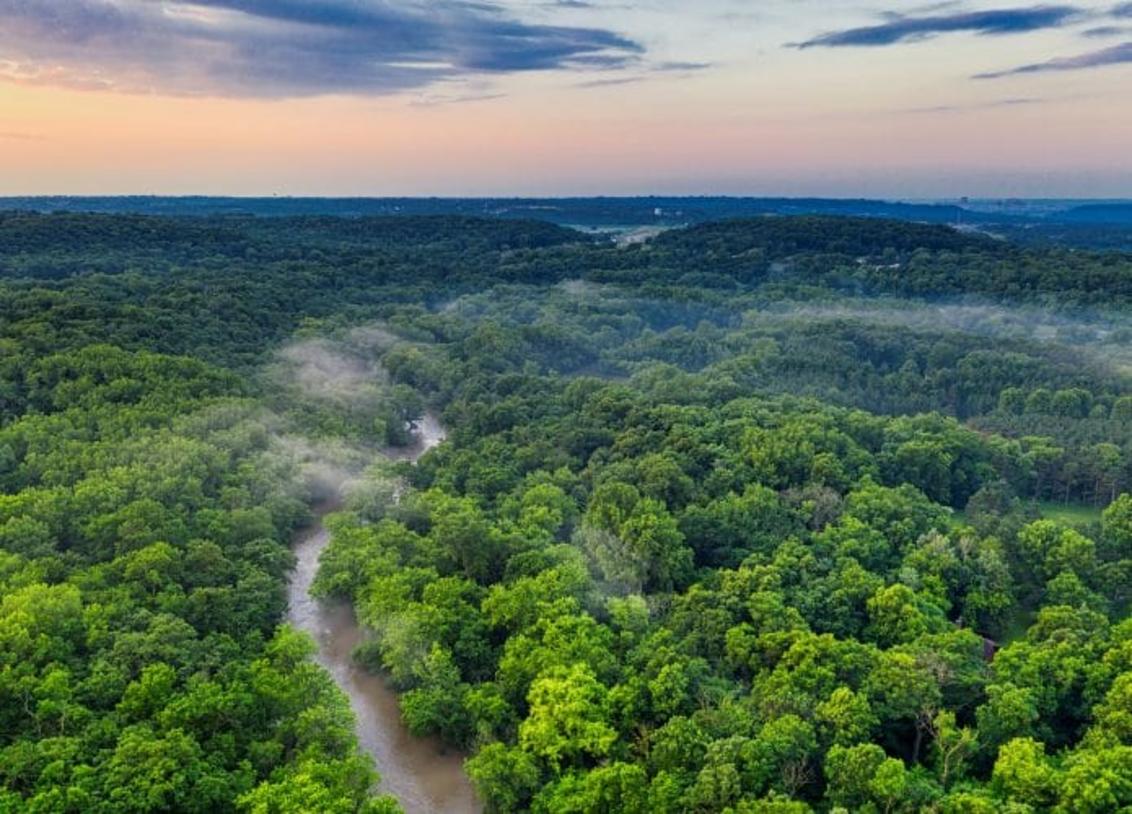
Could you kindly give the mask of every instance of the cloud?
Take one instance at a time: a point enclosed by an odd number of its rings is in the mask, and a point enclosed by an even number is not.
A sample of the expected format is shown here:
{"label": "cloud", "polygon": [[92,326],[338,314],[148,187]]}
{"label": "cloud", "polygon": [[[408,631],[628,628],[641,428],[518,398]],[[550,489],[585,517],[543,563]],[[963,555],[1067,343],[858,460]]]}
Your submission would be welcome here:
{"label": "cloud", "polygon": [[973,11],[915,16],[891,14],[885,22],[875,25],[830,32],[794,45],[798,48],[825,47],[867,47],[884,46],[930,38],[944,33],[969,32],[984,35],[998,35],[1020,33],[1063,26],[1074,20],[1081,14],[1076,7],[1063,5],[1041,5],[1024,8]]}
{"label": "cloud", "polygon": [[[1114,36],[1123,36],[1132,32],[1132,28],[1126,25],[1114,24],[1101,25],[1082,31],[1083,36],[1094,38],[1100,38]],[[1132,20],[1132,2],[1126,2],[1113,7],[1106,15],[1117,20]]]}
{"label": "cloud", "polygon": [[471,93],[459,95],[445,95],[441,94],[424,96],[409,103],[414,107],[426,108],[497,100],[506,98],[506,94],[485,92],[481,93]]}
{"label": "cloud", "polygon": [[42,141],[46,139],[42,134],[17,131],[0,131],[0,140],[25,141]]}
{"label": "cloud", "polygon": [[575,83],[573,87],[584,88],[597,88],[640,83],[662,78],[669,82],[674,79],[687,78],[697,73],[712,68],[714,64],[706,62],[667,61],[649,65],[640,65],[640,72],[632,73],[623,73],[617,76],[596,78]]}
{"label": "cloud", "polygon": [[1081,32],[1082,36],[1095,39],[1111,37],[1124,36],[1132,33],[1132,28],[1127,26],[1113,25],[1107,26],[1100,26],[1088,29]]}
{"label": "cloud", "polygon": [[385,94],[472,74],[568,69],[614,69],[635,63],[644,48],[626,37],[605,29],[525,23],[486,0],[45,0],[0,0],[0,78],[30,84],[196,95],[284,97],[337,93]]}
{"label": "cloud", "polygon": [[1116,46],[1071,57],[1056,58],[1044,62],[1025,65],[1005,70],[976,74],[975,79],[994,79],[1016,75],[1080,70],[1115,65],[1132,63],[1132,42],[1126,42]]}
{"label": "cloud", "polygon": [[576,83],[574,87],[583,88],[597,88],[633,84],[648,81],[649,77],[642,75],[633,75],[622,77],[597,79],[593,80],[588,80]]}
{"label": "cloud", "polygon": [[968,104],[949,104],[905,109],[897,112],[911,114],[952,113],[956,112],[977,111],[1016,107],[1044,103],[1046,99],[1031,97],[1015,97]]}
{"label": "cloud", "polygon": [[676,61],[661,62],[652,69],[662,72],[692,72],[706,70],[713,67],[712,63],[704,62]]}

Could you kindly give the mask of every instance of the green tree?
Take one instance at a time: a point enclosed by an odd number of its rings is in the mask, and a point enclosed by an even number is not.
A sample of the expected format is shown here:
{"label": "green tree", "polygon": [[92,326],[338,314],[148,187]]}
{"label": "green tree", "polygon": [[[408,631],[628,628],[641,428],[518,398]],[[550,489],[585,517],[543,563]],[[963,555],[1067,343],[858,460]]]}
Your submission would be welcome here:
{"label": "green tree", "polygon": [[609,753],[616,739],[616,733],[605,720],[603,706],[607,691],[586,665],[577,664],[569,668],[557,668],[534,681],[528,696],[530,714],[519,726],[519,742],[524,748],[556,770],[585,756],[600,758]]}

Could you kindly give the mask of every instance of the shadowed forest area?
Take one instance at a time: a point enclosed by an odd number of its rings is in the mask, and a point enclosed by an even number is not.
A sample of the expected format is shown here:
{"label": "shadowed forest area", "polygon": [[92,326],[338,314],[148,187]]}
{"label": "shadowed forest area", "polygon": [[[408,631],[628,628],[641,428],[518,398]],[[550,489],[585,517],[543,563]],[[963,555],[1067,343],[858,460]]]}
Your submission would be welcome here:
{"label": "shadowed forest area", "polygon": [[[1132,803],[1132,254],[992,239],[942,226],[849,216],[760,217],[703,223],[630,244],[544,222],[451,216],[263,217],[0,213],[0,810],[16,812],[397,812],[398,801],[375,793],[379,767],[361,753],[348,700],[312,658],[313,642],[284,624],[292,535],[309,523],[314,505],[343,494],[313,591],[352,604],[369,635],[355,656],[399,691],[404,724],[467,754],[466,771],[488,812],[1109,812]],[[413,466],[394,455],[426,410],[440,417],[448,438]]]}

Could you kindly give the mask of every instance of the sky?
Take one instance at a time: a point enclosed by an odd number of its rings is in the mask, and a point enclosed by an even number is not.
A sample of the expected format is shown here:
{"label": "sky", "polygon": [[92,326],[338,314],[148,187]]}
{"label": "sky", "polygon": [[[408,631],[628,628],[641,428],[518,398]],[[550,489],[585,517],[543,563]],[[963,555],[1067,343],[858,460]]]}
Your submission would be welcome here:
{"label": "sky", "polygon": [[0,0],[0,195],[51,194],[386,195],[476,195],[709,194],[911,198],[990,197],[1132,197],[1132,1],[1020,3],[998,0],[922,3],[891,0],[166,0]]}

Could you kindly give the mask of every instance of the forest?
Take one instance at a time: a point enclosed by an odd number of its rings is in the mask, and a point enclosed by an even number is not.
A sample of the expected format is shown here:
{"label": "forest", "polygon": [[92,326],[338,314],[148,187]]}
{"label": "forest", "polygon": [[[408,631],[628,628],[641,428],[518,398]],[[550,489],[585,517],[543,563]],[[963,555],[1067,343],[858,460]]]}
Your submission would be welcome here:
{"label": "forest", "polygon": [[[0,212],[0,812],[397,812],[401,804],[378,787],[381,767],[360,749],[352,709],[305,635],[285,623],[292,538],[333,493],[342,496],[313,589],[326,602],[348,602],[369,634],[354,656],[398,691],[404,725],[466,754],[465,769],[485,810],[498,813],[1109,812],[1132,808],[1132,254],[998,239],[937,225],[841,216],[756,217],[700,223],[629,245],[545,222],[450,215],[256,217]],[[424,414],[439,418],[448,438],[412,466],[395,455]]]}

